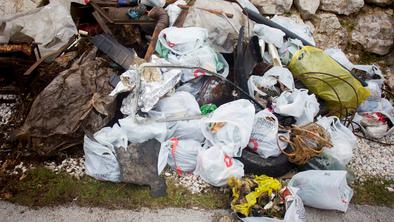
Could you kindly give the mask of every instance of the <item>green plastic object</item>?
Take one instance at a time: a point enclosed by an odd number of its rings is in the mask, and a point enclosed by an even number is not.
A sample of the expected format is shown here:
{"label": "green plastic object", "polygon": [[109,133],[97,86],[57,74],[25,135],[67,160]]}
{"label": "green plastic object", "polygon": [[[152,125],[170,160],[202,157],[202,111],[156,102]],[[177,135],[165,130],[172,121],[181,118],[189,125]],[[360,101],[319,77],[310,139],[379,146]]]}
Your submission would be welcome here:
{"label": "green plastic object", "polygon": [[211,104],[205,104],[200,107],[200,110],[203,115],[207,115],[217,109],[217,106],[215,104],[209,103]]}

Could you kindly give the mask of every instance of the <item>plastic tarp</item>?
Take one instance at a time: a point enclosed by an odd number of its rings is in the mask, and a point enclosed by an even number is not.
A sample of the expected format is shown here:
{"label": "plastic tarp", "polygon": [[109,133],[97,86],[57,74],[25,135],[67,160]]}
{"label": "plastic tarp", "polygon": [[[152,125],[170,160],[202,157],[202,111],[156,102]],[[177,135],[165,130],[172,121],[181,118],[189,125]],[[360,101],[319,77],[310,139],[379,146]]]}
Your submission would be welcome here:
{"label": "plastic tarp", "polygon": [[0,35],[0,42],[7,43],[11,39],[13,35],[20,32],[28,36],[32,37],[39,47],[40,51],[43,56],[51,52],[55,51],[68,42],[73,35],[77,34],[77,30],[69,11],[69,6],[70,2],[66,3],[61,1],[51,1],[48,5],[31,11],[27,13],[19,14],[7,19],[4,30]]}

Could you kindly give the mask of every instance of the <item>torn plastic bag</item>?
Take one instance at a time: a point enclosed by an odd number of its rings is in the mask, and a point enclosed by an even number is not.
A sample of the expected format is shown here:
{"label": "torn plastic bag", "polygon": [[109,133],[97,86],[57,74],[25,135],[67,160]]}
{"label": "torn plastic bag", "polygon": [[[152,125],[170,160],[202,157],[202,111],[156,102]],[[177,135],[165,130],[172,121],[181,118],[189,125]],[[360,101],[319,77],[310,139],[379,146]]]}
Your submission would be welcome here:
{"label": "torn plastic bag", "polygon": [[275,115],[274,115],[266,109],[265,110],[258,112],[255,116],[253,128],[248,146],[250,149],[264,158],[267,158],[272,156],[275,157],[279,156],[282,152],[280,151],[287,147],[287,143],[282,141],[278,139],[278,136],[281,135],[289,137],[288,133],[278,133],[279,127],[278,120]]}
{"label": "torn plastic bag", "polygon": [[288,39],[281,48],[278,49],[278,53],[280,57],[282,64],[287,65],[288,65],[295,54],[298,50],[299,50],[304,46],[300,40],[296,39]]}
{"label": "torn plastic bag", "polygon": [[352,132],[352,131],[343,125],[338,118],[334,116],[328,117],[320,117],[316,123],[323,127],[327,131],[331,138],[331,142],[333,146],[329,149],[324,148],[323,152],[333,157],[341,164],[345,166],[351,161],[353,154],[353,149],[355,149],[357,145],[357,140],[356,136]]}
{"label": "torn plastic bag", "polygon": [[222,148],[225,153],[231,157],[240,157],[243,149],[246,147],[249,142],[250,137],[253,126],[255,111],[254,105],[249,100],[241,99],[224,104],[220,106],[212,113],[207,117],[203,118],[201,122],[201,129],[206,139],[216,146]]}
{"label": "torn plastic bag", "polygon": [[338,210],[344,212],[346,212],[351,199],[353,195],[353,191],[348,185],[346,180],[346,176],[347,172],[338,170],[339,171],[317,170],[311,170],[307,171],[301,172],[293,176],[288,185],[299,189],[298,195],[300,196],[304,204],[308,206],[321,209],[334,210]]}
{"label": "torn plastic bag", "polygon": [[360,127],[364,134],[365,134],[370,137],[374,138],[379,139],[394,132],[394,120],[393,115],[383,112],[359,112],[361,113],[356,113],[353,119],[353,122],[357,123],[356,127]]}
{"label": "torn plastic bag", "polygon": [[108,95],[113,96],[115,96],[119,94],[120,93],[132,91],[136,85],[136,81],[140,81],[139,80],[137,77],[137,75],[139,75],[136,70],[128,70],[120,75],[120,80],[113,91]]}
{"label": "torn plastic bag", "polygon": [[330,48],[323,51],[330,56],[330,57],[336,61],[345,68],[349,71],[351,71],[354,67],[353,63],[350,62],[347,57],[341,49],[337,48]]}
{"label": "torn plastic bag", "polygon": [[158,174],[160,175],[162,171],[167,164],[173,169],[180,175],[184,172],[192,172],[195,170],[197,161],[197,155],[202,149],[201,143],[197,141],[191,140],[180,140],[175,137],[173,137],[168,140],[162,143],[161,146],[159,155],[158,160]]}
{"label": "torn plastic bag", "polygon": [[141,87],[142,91],[140,97],[139,104],[143,112],[147,112],[151,110],[155,104],[159,101],[159,99],[169,92],[170,90],[174,89],[175,85],[180,81],[181,75],[181,71],[177,69],[172,69],[168,71],[163,73],[162,74],[162,80],[154,82],[142,82]]}
{"label": "torn plastic bag", "polygon": [[[195,98],[191,94],[187,92],[179,91],[168,97],[162,98],[156,105],[154,109],[149,112],[150,114],[155,116],[155,118],[160,119],[166,121],[167,119],[195,117],[201,116],[200,108]],[[175,137],[179,139],[191,139],[196,140],[202,142],[205,138],[202,133],[200,126],[200,122],[199,118],[194,120],[174,121],[167,121],[167,129],[168,129],[166,138]]]}
{"label": "torn plastic bag", "polygon": [[156,6],[160,7],[164,7],[166,3],[166,0],[141,0],[141,4],[142,4],[153,7]]}
{"label": "torn plastic bag", "polygon": [[167,6],[165,9],[169,17],[169,26],[173,26],[180,13],[183,10],[179,7],[178,6],[179,4],[184,5],[188,4],[183,0],[177,0],[177,1]]}
{"label": "torn plastic bag", "polygon": [[166,137],[167,133],[167,128],[165,122],[157,122],[151,119],[146,119],[139,117],[129,116],[123,119],[119,119],[119,124],[122,129],[126,134],[129,142],[136,144],[137,143],[141,143],[146,141],[150,139],[156,139],[160,142],[164,141]]}
{"label": "torn plastic bag", "polygon": [[285,35],[285,33],[279,29],[273,28],[263,24],[255,24],[253,30],[254,33],[261,39],[265,42],[269,44],[274,44],[277,48],[281,48],[283,46],[284,42],[283,43],[283,38]]}
{"label": "torn plastic bag", "polygon": [[111,121],[115,113],[116,105],[113,97],[107,96],[113,89],[108,80],[115,73],[107,64],[105,60],[96,56],[97,49],[93,49],[89,53],[85,52],[69,69],[64,71],[54,78],[52,82],[38,95],[33,103],[22,127],[18,130],[17,135],[19,139],[31,139],[32,149],[43,155],[49,155],[61,150],[83,143],[84,130],[94,133]]}
{"label": "torn plastic bag", "polygon": [[[242,8],[238,5],[231,2],[220,0],[199,0],[194,3],[192,8],[188,10],[188,13],[182,27],[200,27],[205,28],[208,32],[208,41],[210,46],[218,52],[223,53],[232,53],[237,42],[239,31],[242,26],[246,27],[250,27],[250,33],[246,33],[250,36],[253,29],[253,23],[249,22],[249,19],[245,19]],[[200,8],[223,11],[227,13],[231,13],[234,17],[228,18],[222,15],[217,15],[207,11],[199,9]]]}
{"label": "torn plastic bag", "polygon": [[292,187],[288,187],[288,189],[291,189],[292,197],[292,201],[293,202],[289,201],[289,206],[285,214],[284,219],[271,218],[267,217],[252,217],[240,218],[242,221],[247,222],[305,222],[305,210],[303,202],[299,196],[297,194],[297,189]]}
{"label": "torn plastic bag", "polygon": [[321,50],[310,46],[306,46],[295,54],[288,67],[293,74],[295,78],[300,80],[309,90],[317,96],[326,101],[329,109],[334,112],[343,114],[349,109],[356,109],[370,94],[368,89],[364,88],[360,82],[355,78],[349,72]]}
{"label": "torn plastic bag", "polygon": [[33,38],[35,43],[37,43],[40,50],[41,55],[44,56],[59,49],[62,46],[66,44],[73,35],[77,34],[77,30],[69,11],[69,5],[58,1],[52,1],[47,5],[26,13],[18,14],[5,21],[5,26],[3,31],[0,35],[0,40],[4,43],[8,43],[17,33],[21,33]]}
{"label": "torn plastic bag", "polygon": [[155,197],[162,196],[166,195],[166,180],[162,177],[158,176],[157,170],[158,156],[160,148],[160,144],[156,139],[152,139],[140,144],[130,144],[126,149],[122,147],[115,149],[116,154],[119,164],[121,173],[122,181],[123,182],[142,185],[149,185],[151,189],[150,194]]}
{"label": "torn plastic bag", "polygon": [[307,41],[314,46],[316,45],[311,31],[310,32],[310,28],[307,25],[303,23],[299,23],[290,17],[287,17],[275,15],[271,20],[276,23],[282,26],[282,27],[286,27],[289,30],[296,34],[302,38]]}
{"label": "torn plastic bag", "polygon": [[196,168],[194,172],[195,175],[199,175],[202,179],[212,185],[218,187],[227,185],[227,180],[231,177],[240,178],[244,176],[244,172],[243,165],[240,161],[229,156],[223,152],[223,148],[217,146],[213,146],[205,150],[201,150],[198,155],[197,160]]}
{"label": "torn plastic bag", "polygon": [[[267,71],[263,76],[256,76],[252,75],[249,79],[247,85],[248,83],[249,94],[254,98],[280,95],[281,91],[275,88],[278,82],[284,85],[286,89],[290,90],[294,89],[294,82],[293,77],[291,73],[288,69],[280,67],[273,67]],[[268,95],[267,93],[272,94]]]}
{"label": "torn plastic bag", "polygon": [[286,116],[292,116],[296,118],[296,125],[302,125],[313,122],[314,118],[319,111],[319,104],[314,94],[308,95],[308,90],[304,89],[295,89],[292,91],[287,91],[283,92],[280,96],[274,99],[273,104],[274,112]]}

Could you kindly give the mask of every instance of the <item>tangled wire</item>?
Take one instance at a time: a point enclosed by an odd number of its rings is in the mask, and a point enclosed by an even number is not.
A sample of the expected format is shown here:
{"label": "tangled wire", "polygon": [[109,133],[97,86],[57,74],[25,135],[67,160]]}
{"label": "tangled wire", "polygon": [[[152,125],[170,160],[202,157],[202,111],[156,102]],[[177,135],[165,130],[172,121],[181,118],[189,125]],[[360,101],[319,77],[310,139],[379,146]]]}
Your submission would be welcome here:
{"label": "tangled wire", "polygon": [[307,162],[312,158],[322,153],[324,148],[332,148],[331,140],[330,136],[324,128],[319,125],[315,123],[311,123],[306,125],[300,126],[292,125],[290,131],[290,140],[284,136],[279,136],[279,139],[288,143],[292,149],[290,153],[283,150],[282,151],[288,158],[290,162],[294,163],[298,165],[303,165]]}

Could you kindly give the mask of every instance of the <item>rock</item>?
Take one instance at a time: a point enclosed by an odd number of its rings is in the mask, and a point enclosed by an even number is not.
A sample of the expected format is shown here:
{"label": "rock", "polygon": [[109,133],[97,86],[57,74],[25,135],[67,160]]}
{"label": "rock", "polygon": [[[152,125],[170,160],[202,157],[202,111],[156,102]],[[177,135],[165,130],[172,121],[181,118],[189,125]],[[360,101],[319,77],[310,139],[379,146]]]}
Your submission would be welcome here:
{"label": "rock", "polygon": [[359,15],[357,20],[356,25],[351,35],[352,42],[361,44],[366,51],[374,53],[380,55],[384,55],[390,52],[390,49],[393,44],[394,34],[393,17],[388,15],[382,11],[375,11],[370,14],[363,15]]}
{"label": "rock", "polygon": [[393,0],[365,0],[366,3],[374,4],[380,6],[387,6],[393,4],[394,2]]}
{"label": "rock", "polygon": [[266,14],[270,15],[279,14],[284,14],[285,12],[289,12],[293,3],[293,0],[251,0],[251,4],[252,3],[257,7],[261,14]]}
{"label": "rock", "polygon": [[311,16],[315,14],[320,4],[320,0],[295,0],[294,2],[297,8],[301,14],[302,18],[307,19],[311,18]]}
{"label": "rock", "polygon": [[347,47],[347,39],[348,35],[346,29],[342,27],[336,15],[331,13],[321,13],[314,15],[312,21],[315,27],[314,37],[317,47],[324,49],[329,48],[339,48],[343,50]]}
{"label": "rock", "polygon": [[320,9],[324,11],[331,12],[337,14],[341,14],[348,15],[352,13],[358,12],[364,5],[364,0],[320,0]]}

